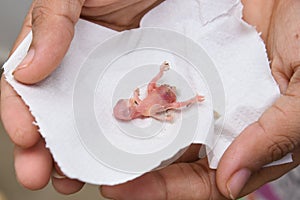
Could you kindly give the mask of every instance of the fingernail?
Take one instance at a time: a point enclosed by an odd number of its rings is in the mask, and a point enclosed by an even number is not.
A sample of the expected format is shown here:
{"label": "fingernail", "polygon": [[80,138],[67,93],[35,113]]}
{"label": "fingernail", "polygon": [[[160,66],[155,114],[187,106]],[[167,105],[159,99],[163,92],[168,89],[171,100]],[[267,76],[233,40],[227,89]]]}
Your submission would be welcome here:
{"label": "fingernail", "polygon": [[27,67],[28,67],[28,66],[32,61],[35,53],[34,49],[31,48],[27,53],[25,57],[15,70],[14,70],[12,74],[14,74],[14,73]]}
{"label": "fingernail", "polygon": [[233,175],[232,176],[227,183],[227,188],[229,195],[232,200],[236,199],[241,191],[242,190],[249,179],[251,175],[251,171],[248,169],[245,168],[240,170]]}
{"label": "fingernail", "polygon": [[67,177],[63,175],[61,175],[54,169],[52,172],[52,177],[56,178],[57,179],[66,179]]}

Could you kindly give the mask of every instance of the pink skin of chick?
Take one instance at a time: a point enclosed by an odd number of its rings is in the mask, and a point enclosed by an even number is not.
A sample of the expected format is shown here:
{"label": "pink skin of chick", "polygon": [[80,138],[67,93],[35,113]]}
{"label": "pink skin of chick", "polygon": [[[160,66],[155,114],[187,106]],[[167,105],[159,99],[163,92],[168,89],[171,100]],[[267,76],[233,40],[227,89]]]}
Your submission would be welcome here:
{"label": "pink skin of chick", "polygon": [[147,87],[147,96],[142,101],[139,97],[139,88],[136,89],[132,98],[128,99],[120,99],[116,104],[113,110],[114,117],[119,120],[125,121],[129,121],[138,118],[144,118],[151,117],[160,121],[165,121],[172,122],[175,114],[166,111],[178,109],[204,100],[204,96],[197,95],[189,100],[182,102],[176,102],[176,88],[165,84],[163,85],[157,85],[157,81],[162,77],[164,72],[170,69],[169,63],[165,62],[160,66],[160,71],[150,82]]}

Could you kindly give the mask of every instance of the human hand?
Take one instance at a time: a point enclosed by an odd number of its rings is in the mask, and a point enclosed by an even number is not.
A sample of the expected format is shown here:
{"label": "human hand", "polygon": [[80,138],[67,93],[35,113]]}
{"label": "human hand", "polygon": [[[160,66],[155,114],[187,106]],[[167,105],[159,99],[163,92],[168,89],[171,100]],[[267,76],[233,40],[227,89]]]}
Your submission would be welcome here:
{"label": "human hand", "polygon": [[[236,197],[250,176],[254,176],[260,173],[267,168],[262,169],[263,166],[272,162],[280,159],[288,153],[293,153],[294,163],[290,164],[296,166],[299,164],[300,136],[300,11],[300,1],[288,0],[261,1],[245,0],[243,2],[247,11],[243,17],[257,27],[258,31],[262,31],[262,37],[266,45],[269,58],[271,62],[271,71],[280,88],[282,95],[273,105],[273,106],[263,113],[259,120],[245,129],[226,151],[219,165],[219,170],[217,172],[217,182],[220,190],[224,193],[229,189],[232,195]],[[251,7],[254,12],[249,12]],[[266,176],[272,177],[270,173]]]}
{"label": "human hand", "polygon": [[[268,1],[252,0],[244,0],[244,19],[258,28],[262,33],[262,37],[266,44],[271,63],[272,72],[281,89],[282,95],[261,117],[258,121],[246,128],[236,140],[232,143],[223,156],[216,171],[209,169],[207,160],[195,160],[198,155],[187,152],[188,158],[160,170],[148,173],[141,177],[127,183],[114,186],[102,186],[101,191],[104,196],[115,199],[184,199],[214,199],[218,200],[225,199],[235,199],[257,189],[262,185],[283,175],[298,165],[300,161],[299,147],[300,143],[300,26],[300,1],[288,0],[272,0]],[[281,158],[288,153],[293,153],[294,162],[283,165],[263,168],[263,166]]]}
{"label": "human hand", "polygon": [[[26,84],[34,84],[46,78],[60,63],[68,49],[74,34],[74,27],[80,16],[85,19],[105,26],[117,30],[123,30],[138,27],[140,20],[147,11],[159,4],[163,0],[75,0],[71,1],[67,0],[35,0],[26,18],[20,34],[16,42],[12,51],[13,52],[19,44],[32,29],[33,35],[33,39],[29,50],[26,57],[14,72],[15,79]],[[15,168],[18,181],[25,187],[33,190],[42,188],[49,182],[54,165],[57,172],[62,175],[58,167],[54,164],[50,152],[45,148],[45,144],[38,132],[38,128],[33,124],[34,120],[27,107],[22,100],[2,76],[1,83],[1,117],[5,128],[8,134],[15,145]],[[67,194],[73,193],[81,189],[84,183],[66,178],[58,178],[52,177],[52,183],[57,191]]]}

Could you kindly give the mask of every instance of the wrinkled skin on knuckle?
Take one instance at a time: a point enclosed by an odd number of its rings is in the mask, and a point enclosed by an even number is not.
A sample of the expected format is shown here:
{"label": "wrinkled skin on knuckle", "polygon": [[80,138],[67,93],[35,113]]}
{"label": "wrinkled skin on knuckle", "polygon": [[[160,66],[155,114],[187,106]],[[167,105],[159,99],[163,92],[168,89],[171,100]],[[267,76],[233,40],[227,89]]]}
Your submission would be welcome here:
{"label": "wrinkled skin on knuckle", "polygon": [[281,135],[283,136],[275,136],[273,140],[271,140],[271,146],[270,144],[268,148],[269,154],[272,157],[268,158],[267,158],[268,160],[269,158],[268,163],[279,160],[280,159],[286,155],[294,150],[295,150],[297,142],[296,140],[291,138],[292,137]]}
{"label": "wrinkled skin on knuckle", "polygon": [[193,163],[180,163],[174,164],[168,167],[158,171],[154,172],[157,177],[157,184],[159,184],[162,189],[161,191],[160,199],[171,200],[179,200],[183,199],[196,200],[222,200],[228,199],[222,195],[219,191],[216,185],[216,174],[215,170],[210,169],[206,159],[202,159],[204,160],[199,160]]}
{"label": "wrinkled skin on knuckle", "polygon": [[286,112],[286,117],[281,121],[284,121],[283,126],[282,134],[288,135],[292,138],[295,138],[298,142],[297,146],[298,144],[299,146],[300,138],[300,97],[298,96],[285,96],[283,99],[282,106],[283,108]]}
{"label": "wrinkled skin on knuckle", "polygon": [[[284,71],[289,77],[292,73],[295,63],[300,62],[300,16],[299,12],[300,6],[300,1],[287,0],[285,1],[276,1],[275,5],[273,9],[273,16],[271,20],[269,33],[267,41],[266,40],[269,55],[271,60],[274,60],[277,62],[272,63],[272,67],[278,67],[282,69],[278,71]],[[276,60],[280,60],[279,62]],[[284,27],[284,29],[281,28]]]}
{"label": "wrinkled skin on knuckle", "polygon": [[271,157],[265,159],[271,159],[267,161],[269,162],[276,161],[284,156],[288,153],[293,151],[300,146],[300,125],[299,121],[300,117],[300,110],[295,109],[295,103],[292,97],[285,97],[278,100],[273,106],[271,110],[274,115],[272,116],[278,124],[274,127],[271,121],[266,122],[267,119],[262,119],[264,128],[265,132],[266,141],[268,141],[267,145],[269,153],[269,155],[273,155]]}
{"label": "wrinkled skin on knuckle", "polygon": [[66,18],[69,21],[73,24],[74,24],[78,21],[80,11],[81,11],[84,0],[64,0],[64,3],[58,2],[60,3],[56,2],[61,0],[36,0],[34,3],[33,11],[32,9],[33,20],[37,19],[42,18],[42,20],[48,19],[44,17],[54,16],[58,16]]}
{"label": "wrinkled skin on knuckle", "polygon": [[[194,195],[194,199],[201,199],[201,196],[207,196],[209,199],[212,193],[211,181],[212,181],[208,173],[208,169],[204,166],[200,165],[202,164],[194,163],[189,164],[191,165],[178,164],[178,167],[181,168],[181,172],[182,170],[184,177],[185,175],[185,183],[190,190],[189,192]],[[184,172],[186,171],[191,171],[188,173]]]}
{"label": "wrinkled skin on knuckle", "polygon": [[[51,1],[47,0],[38,0],[34,2],[34,6],[32,10],[32,22],[33,26],[32,28],[35,35],[39,34],[45,38],[44,34],[50,31],[58,33],[62,33],[61,38],[72,38],[74,33],[74,26],[78,19],[81,9],[82,4],[82,0],[66,1],[66,3],[60,3],[54,2],[58,0]],[[47,36],[51,38],[51,35]],[[39,30],[38,32],[34,29]]]}
{"label": "wrinkled skin on knuckle", "polygon": [[[208,187],[207,188],[203,188],[203,186],[201,186],[201,190],[208,190],[209,192],[207,196],[207,199],[210,200],[224,200],[228,199],[220,192],[217,186],[216,179],[216,171],[212,169],[211,169],[207,166],[208,167],[204,167],[204,172],[202,172],[202,178],[204,173],[206,172],[207,176],[205,176],[205,179],[207,180],[202,180],[202,182],[206,183]],[[200,196],[201,198],[202,194],[200,191]],[[201,174],[198,175],[201,176]]]}
{"label": "wrinkled skin on knuckle", "polygon": [[43,4],[42,1],[38,0],[39,1],[35,1],[34,6],[32,10],[32,24],[35,24],[33,25],[38,26],[42,24],[53,12],[51,9]]}
{"label": "wrinkled skin on knuckle", "polygon": [[193,199],[197,200],[201,199],[216,200],[223,200],[228,199],[222,195],[218,189],[217,185],[216,184],[216,174],[215,170],[210,169],[207,163],[206,164],[204,160],[200,160],[198,161],[189,165],[182,165],[189,168],[190,172],[190,173],[185,175],[186,179],[185,180],[187,185],[189,185],[188,188],[190,188],[190,192],[191,194],[195,194]]}

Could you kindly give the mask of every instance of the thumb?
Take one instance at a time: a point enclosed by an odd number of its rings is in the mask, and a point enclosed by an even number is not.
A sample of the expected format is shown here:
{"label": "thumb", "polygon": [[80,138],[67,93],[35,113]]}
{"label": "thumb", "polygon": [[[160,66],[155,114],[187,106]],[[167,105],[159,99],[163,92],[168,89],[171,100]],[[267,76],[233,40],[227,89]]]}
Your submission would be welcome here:
{"label": "thumb", "polygon": [[260,118],[259,120],[245,129],[228,148],[224,154],[219,164],[217,172],[217,183],[220,190],[223,194],[233,199],[237,197],[249,179],[251,175],[258,171],[265,165],[274,161],[278,160],[287,154],[296,150],[300,145],[300,68],[298,68],[290,80],[286,93],[277,100],[272,107],[267,110]]}
{"label": "thumb", "polygon": [[63,58],[70,44],[74,34],[74,26],[79,18],[81,10],[84,0],[76,0],[72,1],[66,0],[36,0],[33,4],[31,19],[29,18],[32,27],[33,37],[31,45],[26,56],[13,73],[16,80],[26,84],[32,84],[41,81],[51,73],[59,64]]}

